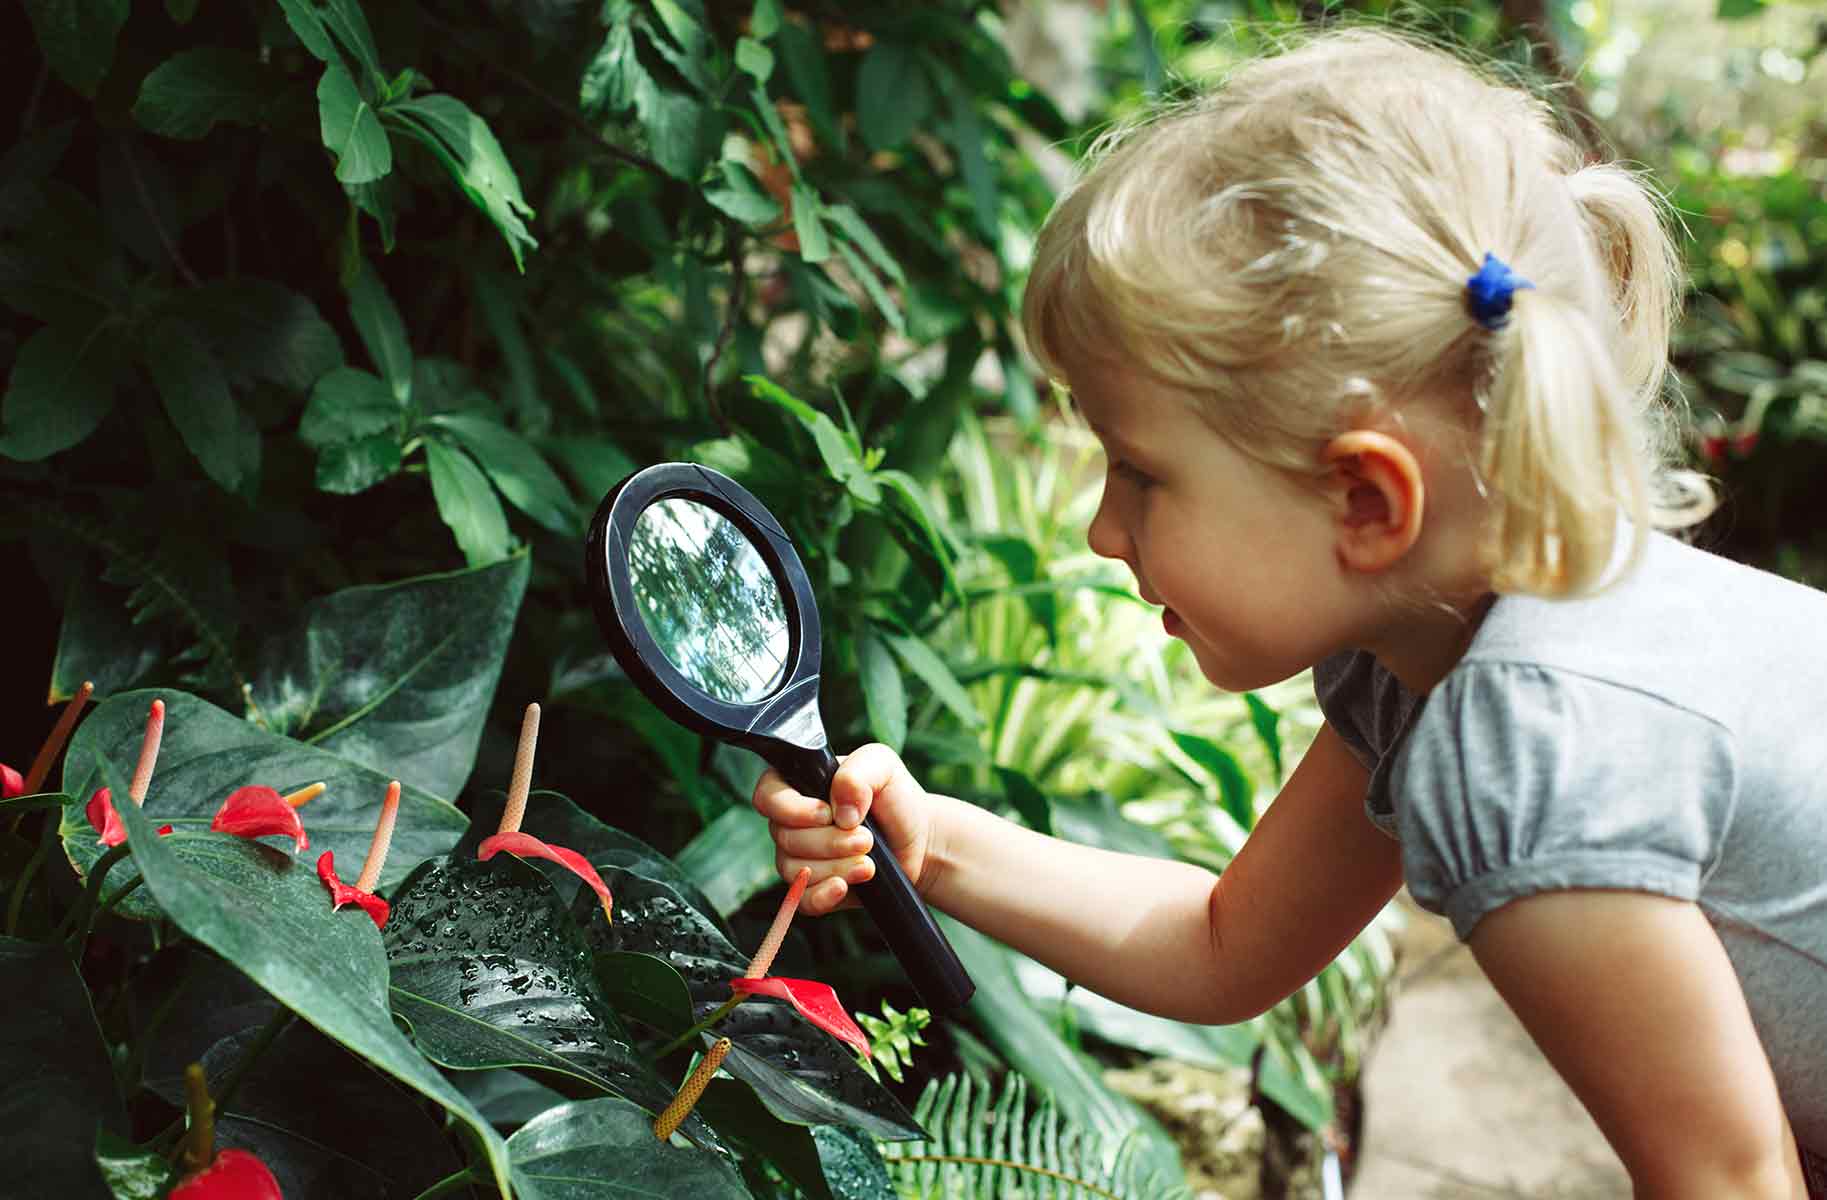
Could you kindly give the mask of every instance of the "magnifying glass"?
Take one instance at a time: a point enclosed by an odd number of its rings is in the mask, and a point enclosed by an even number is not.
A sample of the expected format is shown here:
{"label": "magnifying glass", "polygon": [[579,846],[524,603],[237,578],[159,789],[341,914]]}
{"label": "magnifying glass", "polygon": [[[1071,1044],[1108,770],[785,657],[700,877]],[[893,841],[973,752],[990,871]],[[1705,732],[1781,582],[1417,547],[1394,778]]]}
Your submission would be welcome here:
{"label": "magnifying glass", "polygon": [[[586,575],[598,623],[623,670],[661,711],[686,728],[750,749],[770,763],[803,795],[826,800],[838,763],[829,748],[818,704],[821,652],[820,625],[809,580],[791,541],[766,507],[731,478],[694,463],[664,463],[632,473],[607,494],[594,515],[587,536]],[[964,1004],[975,985],[869,816],[875,876],[854,889],[928,1009],[940,1014]]]}

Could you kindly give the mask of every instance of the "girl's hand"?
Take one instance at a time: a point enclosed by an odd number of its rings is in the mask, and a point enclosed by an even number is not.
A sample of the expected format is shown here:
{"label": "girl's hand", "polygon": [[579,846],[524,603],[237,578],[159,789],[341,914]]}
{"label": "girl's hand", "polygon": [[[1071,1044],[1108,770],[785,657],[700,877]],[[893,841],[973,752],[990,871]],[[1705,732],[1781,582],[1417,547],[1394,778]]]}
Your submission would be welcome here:
{"label": "girl's hand", "polygon": [[768,820],[776,848],[776,866],[782,878],[791,882],[802,866],[812,870],[811,882],[801,901],[801,910],[813,916],[856,905],[849,886],[874,878],[874,864],[866,857],[875,840],[861,821],[870,815],[916,890],[924,894],[931,882],[925,877],[936,806],[890,747],[871,743],[840,759],[828,803],[799,794],[771,767],[760,776],[751,801],[756,810]]}

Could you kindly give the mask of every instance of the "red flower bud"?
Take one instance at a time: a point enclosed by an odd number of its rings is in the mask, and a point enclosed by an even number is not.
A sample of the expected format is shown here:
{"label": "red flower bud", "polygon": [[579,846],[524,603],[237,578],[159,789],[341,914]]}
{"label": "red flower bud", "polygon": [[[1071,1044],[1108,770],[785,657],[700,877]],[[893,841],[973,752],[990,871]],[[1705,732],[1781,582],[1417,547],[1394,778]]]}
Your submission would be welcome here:
{"label": "red flower bud", "polygon": [[248,838],[272,835],[290,837],[295,840],[295,853],[308,849],[309,841],[296,810],[274,788],[256,785],[239,788],[227,797],[211,821],[211,830]]}
{"label": "red flower bud", "polygon": [[556,862],[573,872],[599,896],[606,918],[612,921],[612,897],[608,888],[592,865],[579,854],[566,848],[550,845],[528,834],[516,832],[494,834],[480,844],[477,858],[485,862],[503,850],[522,858],[534,857]]}
{"label": "red flower bud", "polygon": [[829,985],[816,981],[780,977],[754,978],[741,977],[731,980],[732,991],[747,995],[769,995],[788,1000],[800,1013],[817,1026],[860,1051],[866,1058],[871,1056],[870,1045],[866,1036],[845,1011],[835,992]]}
{"label": "red flower bud", "polygon": [[25,794],[24,778],[19,772],[10,766],[0,763],[0,799],[10,798]]}
{"label": "red flower bud", "polygon": [[1759,431],[1753,430],[1737,435],[1733,442],[1732,447],[1736,456],[1742,458],[1749,457],[1756,448],[1759,438]]}
{"label": "red flower bud", "polygon": [[1700,449],[1701,457],[1708,466],[1717,467],[1723,463],[1725,456],[1726,439],[1719,435],[1710,435],[1700,438]]}
{"label": "red flower bud", "polygon": [[169,1194],[169,1200],[283,1200],[283,1195],[273,1175],[261,1160],[251,1153],[235,1149],[223,1149],[209,1165],[179,1183]]}
{"label": "red flower bud", "polygon": [[330,893],[334,912],[347,904],[359,905],[371,918],[379,929],[384,927],[390,914],[390,906],[387,901],[357,887],[344,884],[334,871],[333,851],[325,851],[317,861],[316,870],[319,878]]}

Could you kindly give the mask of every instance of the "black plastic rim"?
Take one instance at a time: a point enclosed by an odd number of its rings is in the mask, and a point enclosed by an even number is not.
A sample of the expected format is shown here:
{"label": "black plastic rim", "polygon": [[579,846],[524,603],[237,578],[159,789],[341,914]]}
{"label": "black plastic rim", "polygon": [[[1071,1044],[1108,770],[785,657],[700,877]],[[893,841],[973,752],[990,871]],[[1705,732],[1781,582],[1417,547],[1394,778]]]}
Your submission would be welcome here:
{"label": "black plastic rim", "polygon": [[[793,544],[764,505],[734,480],[710,468],[690,463],[664,463],[641,469],[623,480],[604,497],[591,521],[586,542],[586,578],[596,618],[618,662],[641,689],[667,716],[697,732],[720,737],[742,736],[754,730],[782,694],[818,677],[821,659],[819,619],[810,584]],[[647,629],[635,601],[628,563],[628,546],[636,521],[649,505],[670,498],[687,499],[709,507],[732,522],[761,555],[783,599],[789,635],[786,669],[779,685],[757,701],[731,702],[707,693],[675,667]]]}

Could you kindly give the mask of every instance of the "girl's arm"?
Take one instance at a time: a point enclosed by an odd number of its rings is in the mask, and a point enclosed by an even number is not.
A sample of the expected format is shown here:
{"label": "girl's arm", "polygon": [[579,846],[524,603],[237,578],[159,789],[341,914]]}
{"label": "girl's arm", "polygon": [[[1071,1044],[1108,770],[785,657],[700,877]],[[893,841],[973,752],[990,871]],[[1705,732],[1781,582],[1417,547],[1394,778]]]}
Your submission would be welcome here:
{"label": "girl's arm", "polygon": [[1770,1068],[1729,959],[1703,912],[1693,903],[1643,893],[1594,890],[1543,893],[1512,902],[1480,920],[1468,941],[1473,953],[1545,1054],[1573,1089],[1626,1165],[1640,1200],[1802,1198],[1806,1195],[1797,1154]]}
{"label": "girl's arm", "polygon": [[1045,837],[960,800],[934,795],[933,832],[922,889],[932,904],[1100,994],[1132,1007],[1180,1020],[1224,1025],[1249,1019],[1297,989],[1334,958],[1393,895],[1400,882],[1399,846],[1371,825],[1362,808],[1368,775],[1328,725],[1322,732],[1232,863],[1219,877],[1189,864],[1104,850]]}

